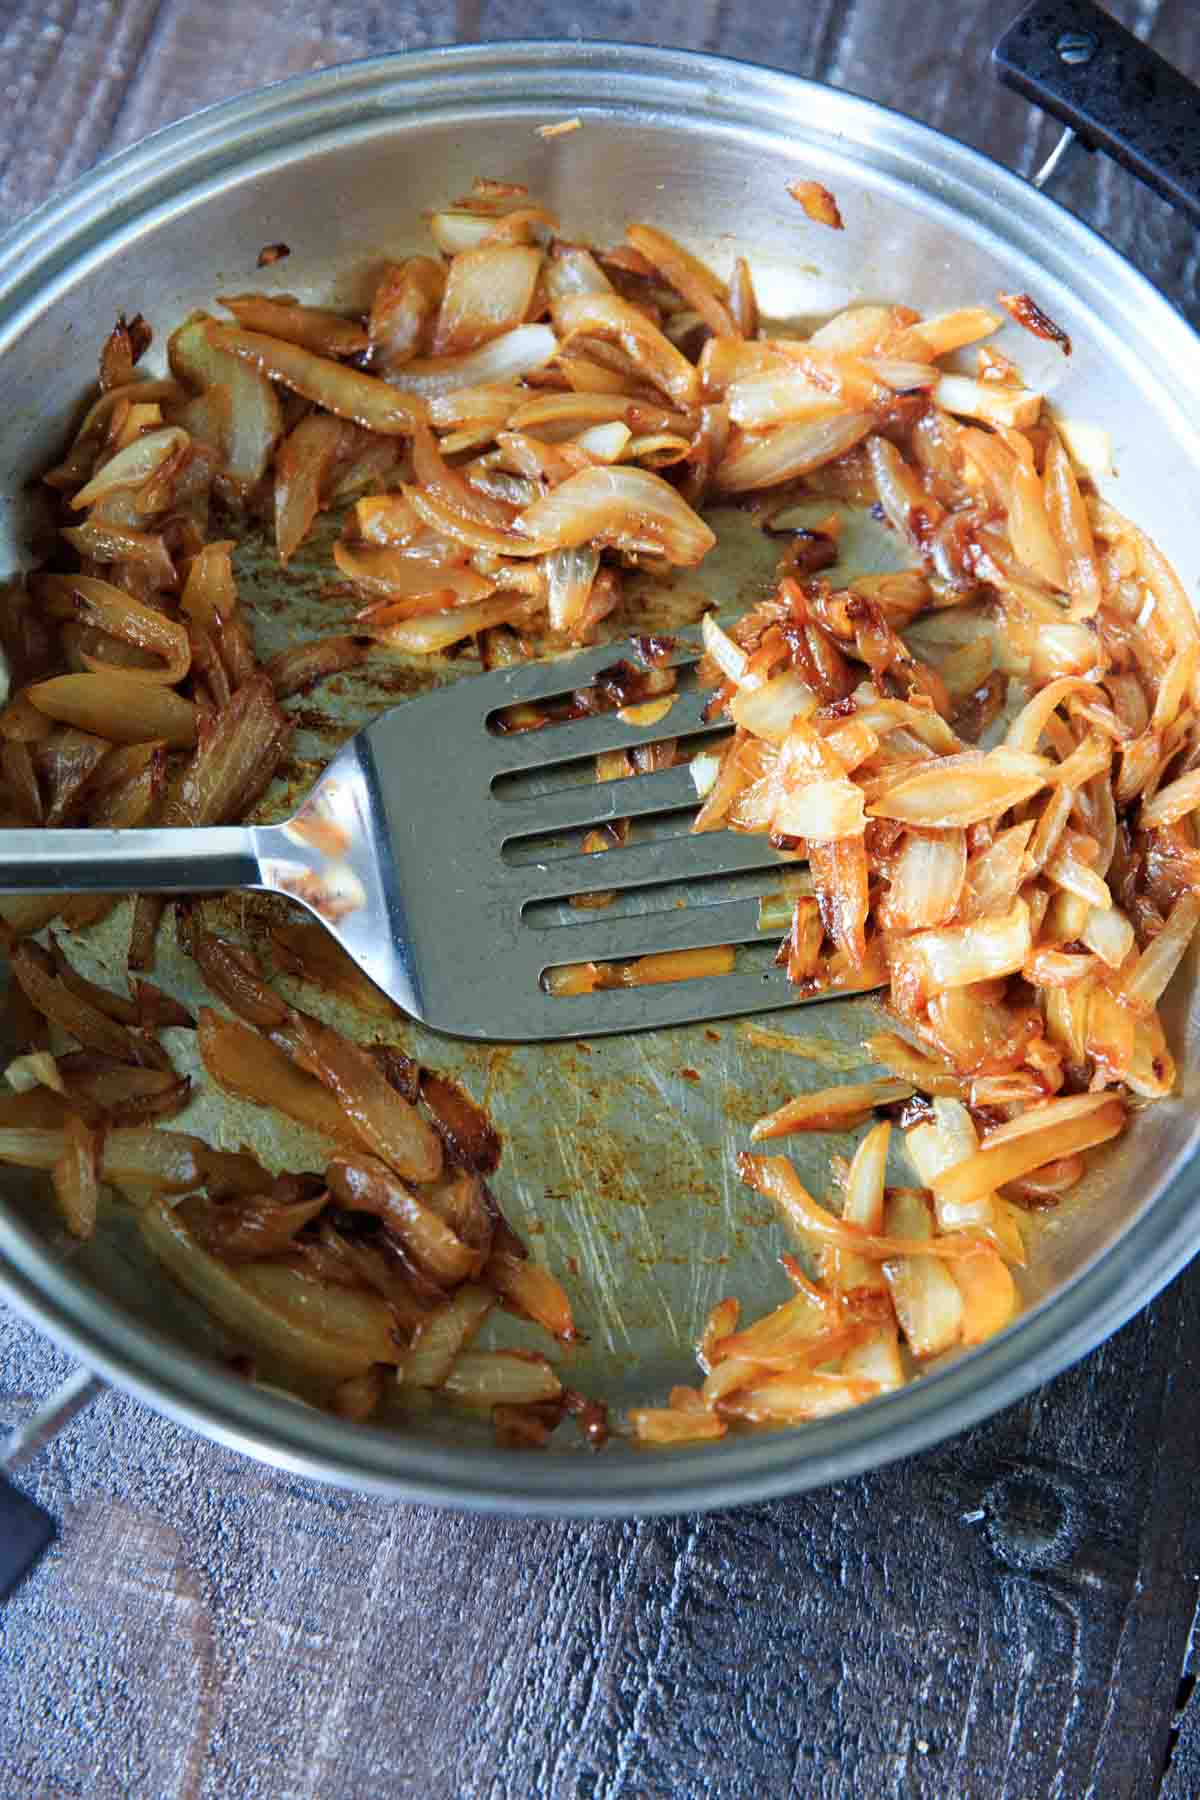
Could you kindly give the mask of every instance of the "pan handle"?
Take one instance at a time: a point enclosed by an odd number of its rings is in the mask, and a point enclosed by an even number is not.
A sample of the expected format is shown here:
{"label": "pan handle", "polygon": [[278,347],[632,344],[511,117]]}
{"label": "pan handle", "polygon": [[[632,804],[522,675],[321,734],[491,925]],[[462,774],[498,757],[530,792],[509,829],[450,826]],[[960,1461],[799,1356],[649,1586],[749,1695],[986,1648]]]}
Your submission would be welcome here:
{"label": "pan handle", "polygon": [[1101,148],[1200,226],[1200,91],[1166,61],[1089,0],[1034,0],[1008,29],[991,54],[1001,81],[1069,127],[1087,149]]}
{"label": "pan handle", "polygon": [[0,1447],[0,1604],[11,1594],[40,1559],[58,1534],[56,1519],[5,1478],[3,1470],[17,1468],[32,1458],[103,1389],[103,1383],[86,1369],[76,1370]]}

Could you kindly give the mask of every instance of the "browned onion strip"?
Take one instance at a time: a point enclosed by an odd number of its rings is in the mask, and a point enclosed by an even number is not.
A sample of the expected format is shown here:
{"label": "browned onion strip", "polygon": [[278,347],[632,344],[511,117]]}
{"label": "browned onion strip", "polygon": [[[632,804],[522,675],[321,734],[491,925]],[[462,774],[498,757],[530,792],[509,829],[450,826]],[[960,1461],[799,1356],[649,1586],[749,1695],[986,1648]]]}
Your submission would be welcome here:
{"label": "browned onion strip", "polygon": [[402,392],[377,378],[354,371],[300,347],[260,333],[211,324],[205,328],[208,340],[214,348],[226,351],[251,364],[270,379],[316,403],[328,411],[385,435],[410,435],[415,424],[425,419],[426,410],[419,398]]}
{"label": "browned onion strip", "polygon": [[164,666],[144,671],[128,671],[137,679],[176,685],[188,675],[192,658],[186,628],[154,607],[148,606],[109,582],[94,577],[49,575],[40,578],[41,590],[54,599],[82,612],[85,617],[109,635],[162,658]]}
{"label": "browned onion strip", "polygon": [[1098,1109],[1082,1117],[990,1147],[987,1143],[978,1153],[952,1166],[934,1179],[934,1194],[940,1203],[964,1203],[1032,1172],[1045,1164],[1100,1144],[1118,1135],[1125,1126],[1125,1108],[1118,1099],[1110,1098]]}
{"label": "browned onion strip", "polygon": [[335,1098],[321,1083],[298,1067],[294,1058],[239,1021],[225,1019],[209,1009],[201,1008],[198,1021],[198,1045],[206,1072],[223,1090],[263,1106],[273,1106],[282,1113],[336,1141],[358,1138]]}
{"label": "browned onion strip", "polygon": [[432,1181],[441,1172],[443,1157],[440,1137],[390,1085],[368,1053],[352,1041],[305,1015],[295,1015],[277,1034],[305,1070],[315,1075],[335,1096],[351,1126],[366,1148],[397,1173],[414,1181]]}
{"label": "browned onion strip", "polygon": [[120,744],[130,744],[158,738],[174,749],[190,748],[196,741],[197,723],[195,706],[171,689],[156,685],[123,671],[109,671],[62,675],[36,684],[28,690],[28,698],[43,715]]}
{"label": "browned onion strip", "polygon": [[476,1251],[462,1241],[413,1189],[401,1182],[387,1165],[368,1155],[335,1159],[326,1168],[326,1178],[331,1192],[345,1208],[375,1214],[404,1245],[423,1270],[444,1286],[451,1286],[478,1274],[482,1262]]}
{"label": "browned onion strip", "polygon": [[286,340],[319,355],[328,357],[351,356],[368,348],[368,333],[360,323],[328,310],[301,304],[290,298],[248,293],[236,296],[219,296],[219,303],[232,312],[239,325],[251,331]]}
{"label": "browned onion strip", "polygon": [[913,1085],[904,1079],[887,1079],[863,1084],[846,1084],[812,1093],[798,1095],[776,1111],[757,1120],[750,1130],[754,1141],[782,1136],[798,1131],[842,1131],[861,1123],[877,1107],[907,1099],[913,1091]]}

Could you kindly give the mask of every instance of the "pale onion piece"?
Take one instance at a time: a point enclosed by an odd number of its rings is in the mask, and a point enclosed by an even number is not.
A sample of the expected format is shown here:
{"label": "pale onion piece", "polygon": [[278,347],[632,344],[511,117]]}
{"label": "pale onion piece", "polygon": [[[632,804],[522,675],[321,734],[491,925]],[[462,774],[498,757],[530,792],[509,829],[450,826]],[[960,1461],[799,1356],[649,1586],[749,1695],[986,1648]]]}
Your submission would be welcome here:
{"label": "pale onion piece", "polygon": [[13,1091],[20,1093],[27,1092],[42,1086],[64,1095],[67,1091],[54,1056],[46,1051],[35,1051],[16,1057],[10,1061],[4,1070],[4,1075]]}
{"label": "pale onion piece", "polygon": [[1033,643],[1030,664],[1031,679],[1039,686],[1066,676],[1089,676],[1093,680],[1098,679],[1101,672],[1101,645],[1095,632],[1085,623],[1040,624]]}
{"label": "pale onion piece", "polygon": [[505,1250],[494,1250],[485,1266],[482,1278],[504,1301],[509,1309],[541,1326],[548,1334],[564,1344],[574,1342],[578,1336],[568,1296],[561,1284],[548,1268],[531,1257],[523,1257]]}
{"label": "pale onion piece", "polygon": [[285,565],[306,536],[321,506],[333,467],[356,436],[355,426],[319,412],[301,419],[280,445],[274,463],[275,533],[280,562]]}
{"label": "pale onion piece", "polygon": [[[976,1153],[978,1146],[978,1136],[970,1113],[960,1098],[940,1096],[934,1100],[934,1118],[932,1122],[914,1127],[906,1133],[906,1149],[925,1188],[932,1188],[935,1177],[946,1169]],[[995,1223],[994,1195],[982,1195],[967,1203],[939,1202],[935,1193],[934,1206],[938,1229],[943,1232],[966,1229],[987,1230]]]}
{"label": "pale onion piece", "polygon": [[944,509],[923,487],[914,470],[891,441],[873,434],[867,441],[867,453],[879,500],[888,519],[899,535],[908,539],[916,552],[920,553],[929,527],[940,524]]}
{"label": "pale onion piece", "polygon": [[1154,798],[1142,804],[1139,822],[1140,828],[1146,831],[1173,824],[1200,807],[1200,770],[1194,769],[1172,781],[1158,791]]}
{"label": "pale onion piece", "polygon": [[374,291],[368,323],[371,366],[386,378],[413,358],[425,342],[445,286],[446,272],[441,262],[429,257],[416,256],[405,259],[401,264],[385,264]]}
{"label": "pale onion piece", "polygon": [[552,629],[566,631],[576,627],[586,608],[599,568],[600,559],[598,549],[590,544],[550,552],[545,561],[548,618]]}
{"label": "pale onion piece", "polygon": [[421,536],[424,529],[423,524],[402,494],[367,495],[355,503],[355,519],[358,532],[364,541],[373,544],[402,546]]}
{"label": "pale onion piece", "polygon": [[109,460],[70,500],[71,509],[81,510],[124,490],[141,488],[190,447],[191,440],[187,432],[178,427],[165,427],[149,432],[128,445]]}
{"label": "pale onion piece", "polygon": [[[947,1349],[960,1340],[964,1310],[963,1297],[948,1268],[931,1256],[916,1255],[887,1260],[883,1267],[901,1330],[914,1356],[924,1359]],[[933,1238],[933,1224],[923,1192],[901,1189],[891,1194],[885,1212],[885,1225],[890,1234],[919,1243]]]}
{"label": "pale onion piece", "polygon": [[[183,416],[195,434],[213,442],[223,453],[227,470],[234,480],[249,488],[260,480],[283,427],[281,404],[269,381],[261,372],[213,344],[208,329],[218,323],[201,314],[188,319],[170,338],[168,351],[172,369],[201,392]],[[199,408],[208,419],[206,430],[192,423]]]}
{"label": "pale onion piece", "polygon": [[82,1240],[90,1238],[95,1230],[99,1197],[99,1187],[97,1166],[100,1134],[77,1116],[71,1115],[66,1118],[64,1129],[64,1155],[52,1169],[52,1180],[56,1199],[71,1235]]}
{"label": "pale onion piece", "polygon": [[1104,986],[1093,984],[1089,987],[1086,1032],[1086,1048],[1094,1069],[1093,1079],[1098,1089],[1113,1083],[1123,1083],[1134,1054],[1135,1042],[1136,1014]]}
{"label": "pale onion piece", "polygon": [[1161,1023],[1156,1013],[1136,1018],[1133,1051],[1124,1079],[1127,1086],[1141,1098],[1153,1100],[1166,1097],[1174,1091],[1176,1076],[1176,1065],[1167,1045]]}
{"label": "pale onion piece", "polygon": [[862,790],[848,778],[814,780],[782,793],[776,803],[772,819],[772,828],[783,835],[811,840],[829,841],[861,836],[866,827]]}
{"label": "pale onion piece", "polygon": [[542,263],[541,249],[519,244],[493,244],[459,254],[452,259],[434,333],[433,350],[435,356],[455,355],[474,350],[491,340],[522,325],[528,313]]}
{"label": "pale onion piece", "polygon": [[26,690],[27,698],[46,716],[118,744],[163,740],[172,749],[190,748],[196,741],[196,707],[173,690],[120,671],[65,674],[36,684]]}
{"label": "pale onion piece", "polygon": [[1045,507],[1065,575],[1065,584],[1072,601],[1071,618],[1078,620],[1093,618],[1103,601],[1102,584],[1089,515],[1067,452],[1057,436],[1052,436],[1046,450],[1043,483]]}
{"label": "pale onion piece", "polygon": [[517,517],[514,530],[554,549],[592,543],[659,555],[679,566],[698,565],[716,542],[715,535],[673,487],[650,471],[623,466],[589,468],[569,477]]}
{"label": "pale onion piece", "polygon": [[1103,907],[1090,907],[1078,936],[1082,942],[1113,970],[1121,968],[1135,947],[1135,937],[1132,925],[1125,915],[1115,906]]}
{"label": "pale onion piece", "polygon": [[731,385],[739,380],[751,381],[774,374],[785,375],[797,373],[785,352],[775,347],[771,341],[763,339],[750,343],[735,339],[713,337],[704,342],[697,365],[704,394],[709,399],[725,398]]}
{"label": "pale onion piece", "polygon": [[963,1097],[967,1086],[945,1059],[925,1054],[915,1049],[896,1033],[878,1033],[863,1039],[863,1048],[872,1061],[880,1063],[894,1075],[909,1082],[916,1091],[931,1095],[943,1094],[953,1097]]}
{"label": "pale onion piece", "polygon": [[992,1128],[984,1140],[986,1150],[1049,1130],[1055,1130],[1076,1120],[1086,1120],[1112,1103],[1112,1094],[1096,1093],[1092,1094],[1063,1094],[1055,1100],[1044,1100],[1033,1107],[1027,1107],[1014,1118]]}
{"label": "pale onion piece", "polygon": [[870,1130],[857,1148],[846,1179],[842,1218],[874,1234],[883,1231],[886,1169],[891,1133],[890,1123],[882,1120]]}
{"label": "pale onion piece", "polygon": [[531,541],[498,525],[489,523],[478,513],[468,511],[457,495],[427,488],[407,487],[403,492],[412,509],[430,530],[471,550],[495,557],[539,557],[556,546],[553,542]]}
{"label": "pale onion piece", "polygon": [[[730,701],[728,710],[735,724],[759,738],[778,744],[784,741],[793,722],[798,717],[809,720],[818,709],[821,697],[793,670],[785,670],[758,688],[740,688]],[[713,615],[705,614],[702,629],[710,624]],[[710,649],[706,635],[705,648],[717,660],[716,651]]]}
{"label": "pale onion piece", "polygon": [[741,333],[730,311],[724,286],[708,268],[668,234],[650,225],[640,223],[627,226],[626,236],[630,244],[656,268],[716,337],[739,337]]}
{"label": "pale onion piece", "polygon": [[1200,661],[1200,646],[1189,644],[1177,649],[1161,681],[1156,697],[1151,722],[1154,729],[1164,731],[1172,725],[1194,686],[1197,666]]}
{"label": "pale onion piece", "polygon": [[726,679],[740,685],[745,679],[749,663],[749,656],[718,624],[713,613],[705,613],[701,620],[702,643],[705,652],[717,665]]}
{"label": "pale onion piece", "polygon": [[979,419],[991,425],[1024,429],[1037,423],[1044,399],[1040,393],[995,382],[980,382],[961,375],[943,374],[934,389],[932,397],[936,405],[952,415]]}
{"label": "pale onion piece", "polygon": [[720,774],[723,760],[720,754],[712,751],[702,751],[690,760],[689,769],[698,798],[703,800],[711,793]]}
{"label": "pale onion piece", "polygon": [[416,1330],[412,1343],[397,1370],[397,1380],[406,1387],[436,1389],[443,1384],[457,1357],[472,1341],[495,1303],[495,1296],[488,1288],[466,1282],[443,1304],[433,1309]]}
{"label": "pale onion piece", "polygon": [[354,355],[368,349],[368,331],[361,323],[329,310],[302,304],[293,299],[252,293],[233,296],[218,296],[219,303],[232,313],[240,326],[295,343],[318,354],[336,357]]}
{"label": "pale onion piece", "polygon": [[638,728],[649,727],[660,723],[668,714],[674,704],[676,696],[669,694],[659,698],[619,708],[616,715],[623,723]]}
{"label": "pale onion piece", "polygon": [[466,388],[511,383],[545,366],[558,352],[558,340],[551,326],[543,324],[525,324],[504,333],[477,349],[461,355],[414,360],[393,371],[389,379],[391,385],[428,400]]}
{"label": "pale onion piece", "polygon": [[710,1311],[696,1346],[696,1356],[698,1364],[705,1373],[710,1372],[721,1341],[736,1330],[740,1313],[740,1304],[736,1299],[726,1298],[716,1303]]}
{"label": "pale onion piece", "polygon": [[939,925],[952,918],[958,906],[965,879],[967,863],[966,834],[961,828],[934,837],[911,832],[905,834],[899,854],[892,866],[887,902],[888,928],[908,931]]}
{"label": "pale onion piece", "polygon": [[512,414],[524,397],[525,390],[513,383],[484,383],[479,385],[457,388],[447,393],[431,396],[428,401],[431,423],[439,430],[448,431],[456,427],[483,427],[494,432],[509,424]]}
{"label": "pale onion piece", "polygon": [[1007,748],[1031,754],[1035,752],[1052,714],[1072,695],[1084,693],[1093,698],[1102,698],[1102,692],[1094,682],[1075,676],[1065,676],[1054,681],[1033,695],[1013,720],[1006,735],[1005,744]]}
{"label": "pale onion piece", "polygon": [[920,320],[900,333],[888,348],[896,355],[919,355],[923,353],[933,358],[938,358],[970,345],[999,330],[1003,321],[983,307],[966,307],[942,313]]}
{"label": "pale onion piece", "polygon": [[887,1324],[878,1327],[866,1338],[846,1351],[842,1358],[842,1374],[853,1381],[861,1379],[874,1381],[880,1393],[892,1392],[905,1385],[905,1375],[899,1349],[898,1333],[895,1325]]}
{"label": "pale onion piece", "polygon": [[842,1084],[832,1088],[798,1095],[773,1112],[757,1119],[751,1129],[751,1141],[762,1141],[802,1131],[840,1131],[850,1129],[869,1117],[874,1108],[909,1098],[914,1090],[911,1083],[902,1079],[883,1078],[872,1082]]}
{"label": "pale onion piece", "polygon": [[389,546],[354,547],[339,540],[333,547],[334,562],[341,573],[361,587],[385,600],[446,593],[463,603],[482,600],[495,590],[498,581],[459,564],[450,565],[427,561]]}
{"label": "pale onion piece", "polygon": [[731,447],[716,471],[716,486],[728,494],[768,488],[809,473],[839,457],[863,440],[875,426],[874,413],[846,412],[829,419],[795,422],[761,435],[743,438]]}
{"label": "pale onion piece", "polygon": [[431,214],[429,221],[430,231],[439,250],[452,257],[478,247],[497,223],[494,215],[456,209],[445,209]]}
{"label": "pale onion piece", "polygon": [[951,767],[941,760],[923,764],[887,783],[886,790],[867,807],[868,815],[931,828],[963,828],[997,816],[1035,795],[1048,781],[1052,766],[1045,758],[1000,746],[969,762],[957,762]]}
{"label": "pale onion piece", "polygon": [[447,612],[425,614],[374,628],[366,627],[381,644],[413,654],[424,655],[436,654],[468,637],[497,625],[527,620],[538,610],[539,602],[519,592],[508,590],[480,602],[459,607]]}
{"label": "pale onion piece", "polygon": [[758,431],[787,422],[829,418],[844,411],[844,402],[827,388],[819,386],[802,371],[782,365],[765,374],[750,375],[730,383],[726,392],[730,421],[744,429]]}
{"label": "pale onion piece", "polygon": [[1107,790],[1107,778],[1112,762],[1112,743],[1096,733],[1090,733],[1065,760],[1051,772],[1051,784],[1065,786],[1073,792],[1084,787],[1096,777],[1104,777]]}
{"label": "pale onion piece", "polygon": [[894,952],[892,976],[902,991],[924,999],[951,990],[1020,971],[1033,947],[1029,906],[1019,898],[1006,915],[986,917],[976,922],[925,931],[901,940]]}
{"label": "pale onion piece", "polygon": [[619,392],[531,392],[522,389],[519,400],[507,422],[513,432],[531,432],[548,442],[558,442],[584,427],[600,423],[622,423],[633,429],[683,432],[691,428],[691,415],[674,410],[659,403]]}
{"label": "pale onion piece", "polygon": [[[61,1126],[45,1126],[7,1125],[0,1128],[0,1162],[49,1171],[64,1155],[66,1147],[65,1129]],[[199,1180],[199,1168],[194,1171]]]}
{"label": "pale onion piece", "polygon": [[1066,586],[1066,565],[1052,529],[1041,479],[1034,468],[1019,458],[1014,467],[1007,524],[1012,550],[1018,561],[1052,589],[1062,591]]}
{"label": "pale onion piece", "polygon": [[635,1443],[660,1447],[716,1440],[726,1436],[727,1426],[716,1413],[708,1410],[680,1410],[673,1408],[631,1408],[627,1415]]}
{"label": "pale onion piece", "polygon": [[638,308],[616,294],[586,293],[568,296],[553,303],[552,312],[555,327],[566,349],[578,338],[594,336],[615,342],[646,378],[670,396],[678,406],[689,409],[699,405],[700,391],[696,368]]}
{"label": "pale onion piece", "polygon": [[1064,845],[1045,863],[1045,874],[1051,882],[1095,908],[1108,909],[1112,904],[1112,897],[1108,886],[1092,867],[1075,854],[1072,845],[1073,834],[1067,833]]}
{"label": "pale onion piece", "polygon": [[647,454],[649,450],[677,446],[686,453],[690,441],[664,434],[652,438],[634,439],[627,425],[617,421],[592,425],[580,433],[571,442],[572,448],[592,460],[605,464],[616,462],[628,454],[632,458]]}
{"label": "pale onion piece", "polygon": [[[845,308],[833,315],[812,333],[808,340],[812,347],[865,356],[879,351],[886,345],[890,353],[898,340],[895,335],[918,317],[911,309],[876,305],[858,305]],[[906,355],[919,353],[906,346],[897,353]],[[922,345],[919,354],[924,358],[928,353]]]}
{"label": "pale onion piece", "polygon": [[443,1391],[463,1403],[488,1409],[497,1404],[529,1404],[556,1399],[562,1392],[561,1383],[547,1360],[532,1353],[502,1350],[468,1351],[460,1354],[442,1385]]}
{"label": "pale onion piece", "polygon": [[212,347],[231,353],[259,370],[263,375],[331,412],[383,435],[411,435],[416,423],[423,421],[427,410],[417,397],[399,392],[394,385],[327,359],[298,346],[255,332],[212,324],[205,328]]}
{"label": "pale onion piece", "polygon": [[867,367],[875,377],[896,392],[909,393],[933,387],[942,373],[928,362],[902,358],[897,356],[874,355],[864,358]]}
{"label": "pale onion piece", "polygon": [[1003,1195],[997,1194],[994,1199],[995,1221],[986,1234],[988,1240],[997,1250],[1007,1264],[1013,1267],[1025,1267],[1027,1260],[1022,1225],[1025,1215],[1020,1207]]}
{"label": "pale onion piece", "polygon": [[1104,479],[1114,473],[1111,435],[1106,429],[1089,422],[1058,417],[1055,421],[1057,430],[1075,463],[1096,480]]}
{"label": "pale onion piece", "polygon": [[552,302],[575,294],[588,293],[610,293],[614,291],[612,284],[591,252],[579,246],[555,243],[547,261],[544,273],[546,290]]}
{"label": "pale onion piece", "polygon": [[948,1273],[958,1288],[963,1302],[960,1337],[962,1343],[969,1346],[984,1342],[1011,1323],[1017,1312],[1017,1293],[1011,1273],[997,1250],[985,1244],[973,1255],[948,1266]]}
{"label": "pale onion piece", "polygon": [[1200,897],[1186,892],[1172,907],[1163,930],[1146,946],[1133,966],[1120,982],[1118,997],[1137,1012],[1148,1012],[1154,1008],[1182,959],[1200,921]]}
{"label": "pale onion piece", "polygon": [[376,1362],[397,1362],[401,1354],[394,1334],[392,1313],[382,1299],[365,1291],[316,1282],[280,1263],[260,1263],[231,1268],[201,1249],[176,1213],[153,1202],[139,1211],[138,1225],[149,1248],[178,1283],[209,1310],[240,1344],[259,1347],[313,1376],[334,1380],[360,1374]]}
{"label": "pale onion piece", "polygon": [[829,1416],[874,1399],[882,1389],[877,1381],[857,1376],[817,1371],[799,1375],[783,1373],[743,1387],[721,1403],[723,1413],[757,1423],[796,1423]]}
{"label": "pale onion piece", "polygon": [[732,946],[713,946],[706,948],[658,953],[637,958],[633,962],[619,966],[619,979],[615,982],[601,985],[640,986],[727,975],[733,971],[735,954]]}
{"label": "pale onion piece", "polygon": [[1095,1110],[1056,1125],[1033,1130],[997,1145],[986,1144],[973,1156],[938,1175],[934,1184],[935,1200],[944,1203],[966,1203],[1026,1175],[1045,1164],[1100,1144],[1118,1135],[1125,1126],[1125,1109],[1119,1099],[1101,1095],[1103,1103]]}

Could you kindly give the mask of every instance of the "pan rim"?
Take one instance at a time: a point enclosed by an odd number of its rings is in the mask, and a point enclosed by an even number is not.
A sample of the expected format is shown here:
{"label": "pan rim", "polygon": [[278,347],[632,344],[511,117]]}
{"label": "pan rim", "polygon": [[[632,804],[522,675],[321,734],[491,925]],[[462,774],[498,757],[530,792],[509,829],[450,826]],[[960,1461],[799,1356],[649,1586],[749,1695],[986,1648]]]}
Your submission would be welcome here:
{"label": "pan rim", "polygon": [[[18,1310],[123,1390],[215,1441],[291,1472],[398,1499],[486,1511],[600,1518],[724,1507],[802,1492],[918,1452],[1008,1406],[1094,1348],[1159,1291],[1192,1256],[1200,1238],[1196,1176],[1184,1165],[1111,1246],[997,1339],[880,1402],[826,1421],[691,1451],[582,1461],[583,1452],[531,1459],[526,1453],[455,1448],[335,1420],[236,1382],[213,1365],[138,1323],[73,1277],[66,1264],[0,1207],[0,1291]],[[394,116],[433,118],[451,100],[468,98],[485,115],[477,83],[491,81],[499,104],[563,110],[564,78],[593,87],[603,75],[615,88],[602,104],[700,114],[713,125],[747,125],[777,136],[801,95],[821,114],[846,154],[882,147],[922,161],[941,205],[969,196],[1010,243],[1014,216],[1030,236],[1057,233],[1060,261],[1076,251],[1086,262],[1082,289],[1116,283],[1126,307],[1136,302],[1195,362],[1200,343],[1172,304],[1088,225],[985,155],[886,107],[797,76],[706,53],[613,43],[545,39],[456,46],[371,57],[282,82],[190,115],[102,163],[0,238],[0,333],[10,341],[50,290],[120,232],[221,175],[246,166],[248,145],[259,155],[283,154]]]}

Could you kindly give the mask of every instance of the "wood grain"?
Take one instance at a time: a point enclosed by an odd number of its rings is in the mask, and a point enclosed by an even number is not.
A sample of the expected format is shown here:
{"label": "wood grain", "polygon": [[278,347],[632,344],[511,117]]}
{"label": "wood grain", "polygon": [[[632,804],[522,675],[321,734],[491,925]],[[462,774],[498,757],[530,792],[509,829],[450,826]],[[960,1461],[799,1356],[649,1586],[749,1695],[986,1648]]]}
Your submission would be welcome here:
{"label": "wood grain", "polygon": [[[593,1526],[482,1519],[396,1507],[275,1474],[186,1434],[123,1396],[107,1395],[24,1474],[25,1485],[65,1521],[60,1546],[0,1616],[0,1794],[9,1795],[317,1797],[702,1796],[796,1795],[804,1800],[1075,1800],[1200,1794],[1200,1710],[1188,1699],[1200,1537],[1192,1495],[1200,1454],[1200,1275],[1187,1274],[1096,1355],[1023,1404],[935,1453],[821,1494],[730,1514]],[[1028,172],[1044,157],[1055,131],[992,82],[983,53],[1017,9],[1013,0],[903,10],[888,0],[819,0],[792,10],[739,0],[667,0],[649,16],[623,0],[594,0],[587,10],[501,1],[282,0],[270,14],[230,0],[188,5],[176,0],[11,0],[0,19],[6,107],[0,115],[0,215],[9,222],[109,151],[189,110],[261,82],[360,54],[471,37],[586,34],[719,49],[833,81],[925,118]],[[1194,235],[1109,163],[1080,155],[1059,191],[1194,316],[1200,316],[1200,272]],[[0,1310],[0,1420],[18,1420],[67,1372],[67,1360],[12,1315]],[[1192,0],[1130,0],[1111,9],[1200,76]]]}

